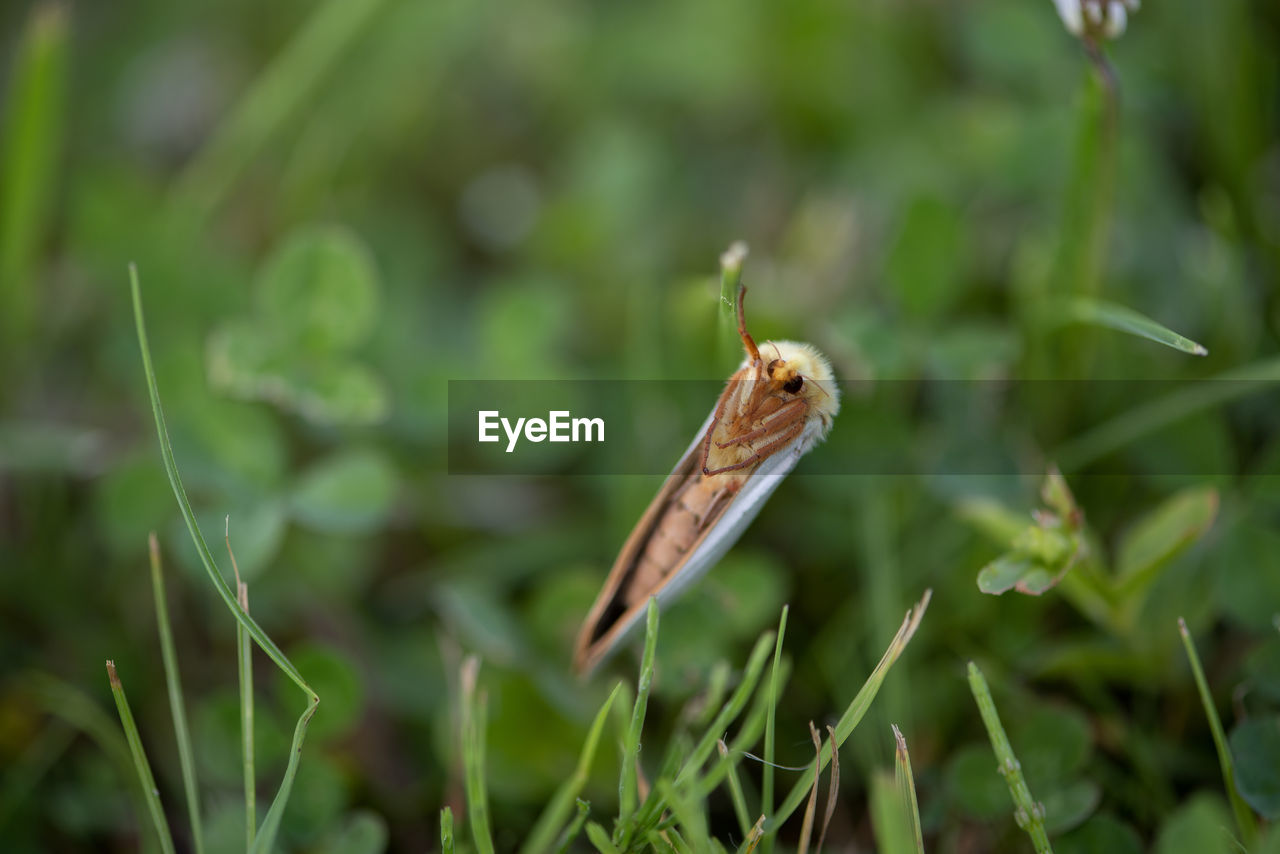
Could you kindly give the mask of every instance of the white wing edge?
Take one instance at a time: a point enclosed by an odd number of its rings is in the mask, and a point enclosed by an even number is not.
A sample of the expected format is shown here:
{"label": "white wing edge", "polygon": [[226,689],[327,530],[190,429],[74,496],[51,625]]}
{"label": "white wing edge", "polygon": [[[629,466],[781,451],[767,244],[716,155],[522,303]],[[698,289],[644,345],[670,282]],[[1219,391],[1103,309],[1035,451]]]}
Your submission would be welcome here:
{"label": "white wing edge", "polygon": [[[788,447],[771,455],[752,473],[711,530],[687,558],[676,575],[667,580],[655,595],[660,605],[667,604],[703,575],[723,557],[758,514],[781,481],[796,465],[801,457],[819,441],[823,428],[814,418]],[[599,656],[589,669],[594,670],[617,650],[631,635],[645,613],[645,608],[636,608],[613,630],[614,636],[608,650]],[[687,450],[673,469],[673,473],[684,467],[690,454],[699,453],[707,431],[714,417],[713,411],[705,421]]]}

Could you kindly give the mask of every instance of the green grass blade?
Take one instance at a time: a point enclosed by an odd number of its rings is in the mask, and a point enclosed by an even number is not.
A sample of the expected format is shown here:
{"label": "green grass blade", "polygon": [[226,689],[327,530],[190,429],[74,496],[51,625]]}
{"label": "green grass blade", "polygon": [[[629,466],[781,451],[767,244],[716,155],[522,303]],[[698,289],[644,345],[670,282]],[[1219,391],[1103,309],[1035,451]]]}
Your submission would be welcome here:
{"label": "green grass blade", "polygon": [[455,847],[454,838],[454,828],[453,817],[451,809],[447,806],[441,809],[440,821],[441,835],[441,848],[442,854],[454,854]]}
{"label": "green grass blade", "polygon": [[876,769],[872,774],[869,796],[869,806],[876,851],[880,854],[908,854],[915,851],[908,825],[904,818],[908,811],[903,798],[903,792],[886,769]]}
{"label": "green grass blade", "polygon": [[168,823],[159,798],[159,794],[134,720],[121,682],[118,677],[114,662],[107,660],[106,667],[111,688],[134,763],[139,782],[162,850],[166,854],[173,854],[175,849]]}
{"label": "green grass blade", "polygon": [[[766,715],[764,743],[764,761],[762,769],[761,800],[761,811],[767,815],[773,812],[774,780],[774,760],[776,709],[779,686],[777,686],[789,607],[784,605],[781,616],[775,644],[773,663],[769,686],[769,697]],[[763,840],[762,851],[767,852],[772,850],[774,837],[771,833]]]}
{"label": "green grass blade", "polygon": [[461,670],[461,714],[463,763],[468,806],[468,821],[474,844],[479,854],[493,854],[494,849],[490,824],[485,773],[485,729],[487,717],[487,698],[483,691],[477,694],[477,682],[480,663],[478,657],[470,656],[463,662]]}
{"label": "green grass blade", "polygon": [[617,829],[625,835],[627,825],[637,806],[637,775],[642,732],[654,670],[659,614],[656,598],[650,597],[647,608],[645,644],[637,688],[637,694],[629,727],[625,738],[619,785],[619,797],[620,809]]}
{"label": "green grass blade", "polygon": [[[834,729],[837,749],[841,746],[862,719],[891,668],[908,644],[921,623],[931,597],[931,590],[927,590],[919,603],[908,612],[897,633],[891,641],[878,664],[845,710]],[[806,797],[816,778],[826,766],[830,753],[829,749],[820,753],[796,782],[787,798],[766,824],[766,833],[773,833],[784,823]]]}
{"label": "green grass blade", "polygon": [[1098,299],[1081,297],[1059,302],[1049,309],[1049,314],[1061,323],[1079,323],[1107,328],[1141,337],[1191,355],[1204,356],[1208,354],[1208,350],[1200,344],[1127,307]]}
{"label": "green grass blade", "polygon": [[1107,455],[1136,441],[1142,437],[1196,413],[1263,390],[1280,382],[1280,358],[1271,358],[1225,372],[1153,401],[1142,404],[1062,445],[1052,456],[1062,471],[1076,471]]}
{"label": "green grass blade", "polygon": [[907,821],[913,838],[917,854],[924,854],[923,837],[913,773],[906,741],[898,727],[893,724],[892,729],[895,739],[895,777],[906,814]]}
{"label": "green grass blade", "polygon": [[610,711],[622,688],[622,684],[618,683],[598,712],[589,730],[573,775],[559,788],[533,827],[520,850],[524,854],[531,854],[549,849],[559,829],[569,817],[580,792],[586,783],[602,732]]}
{"label": "green grass blade", "polygon": [[252,617],[243,611],[217,566],[200,529],[182,483],[169,439],[148,342],[137,270],[130,264],[130,283],[136,330],[164,467],[187,528],[210,582],[236,620],[271,659],[303,692],[307,699],[307,705],[296,723],[285,773],[253,846],[253,852],[270,851],[295,778],[308,723],[319,705],[319,698],[290,661]]}
{"label": "green grass blade", "polygon": [[998,771],[1005,779],[1015,805],[1015,817],[1019,826],[1023,828],[1031,839],[1037,854],[1051,854],[1052,850],[1044,824],[1044,807],[1034,801],[1000,720],[986,680],[977,666],[971,661],[968,666],[968,676],[971,688],[998,761]]}
{"label": "green grass blade", "polygon": [[[726,777],[735,815],[739,825],[739,831],[745,836],[749,835],[751,826],[748,810],[740,779],[737,773],[736,763],[727,762],[727,775]],[[729,756],[728,748],[723,740],[718,740],[717,749],[722,760],[728,760]]]}
{"label": "green grass blade", "polygon": [[[761,738],[768,706],[772,701],[768,692],[763,690],[757,694],[751,709],[743,720],[738,732],[729,746],[727,755],[721,755],[693,787],[699,797],[706,798],[715,789],[742,758],[748,756],[747,750]],[[790,677],[790,661],[784,657],[781,668],[780,685],[784,689]],[[760,757],[750,756],[758,762]]]}
{"label": "green grass blade", "polygon": [[685,796],[683,792],[675,788],[668,779],[659,779],[653,784],[661,799],[668,804],[678,823],[682,837],[686,838],[692,850],[699,852],[710,851],[711,841],[707,831],[705,810],[702,804]]}
{"label": "green grass blade", "polygon": [[168,613],[158,540],[154,532],[149,535],[150,567],[164,671],[175,732],[191,830],[195,851],[199,854],[204,850],[199,791],[178,665]]}
{"label": "green grass blade", "polygon": [[[250,637],[242,625],[237,624],[237,651],[241,723],[242,759],[246,816],[246,840],[249,847],[253,845],[256,834],[256,768],[254,742],[254,699],[252,665],[252,645]],[[238,592],[244,611],[248,613],[247,585],[240,583]]]}
{"label": "green grass blade", "polygon": [[742,679],[691,753],[676,781],[680,783],[697,772],[710,756],[716,744],[745,707],[759,681],[770,652],[774,645],[774,632],[766,632],[757,642],[748,660]]}
{"label": "green grass blade", "polygon": [[1188,660],[1190,664],[1199,694],[1208,721],[1218,757],[1225,787],[1234,815],[1244,848],[1250,851],[1254,850],[1258,840],[1258,828],[1256,819],[1250,807],[1242,798],[1236,788],[1233,758],[1193,641],[1184,620],[1180,617],[1178,621],[1179,629]]}
{"label": "green grass blade", "polygon": [[314,6],[314,11],[282,51],[250,86],[209,143],[197,154],[178,179],[176,193],[183,203],[207,213],[217,206],[254,157],[296,116],[302,115],[306,104],[324,91],[326,81],[339,61],[383,4],[385,0],[329,0]]}
{"label": "green grass blade", "polygon": [[597,850],[603,854],[620,854],[619,849],[614,845],[607,832],[598,822],[588,822],[586,825],[586,834],[589,841],[595,846]]}
{"label": "green grass blade", "polygon": [[[257,809],[254,725],[254,699],[252,665],[252,642],[243,625],[238,622],[236,627],[238,676],[240,703],[242,761],[246,820],[245,825],[247,850],[252,848],[256,835],[257,824],[256,813]],[[236,582],[237,600],[242,611],[247,615],[249,611],[247,585],[241,581],[235,556],[230,543],[228,515],[226,522],[225,537],[228,556],[232,566]]]}
{"label": "green grass blade", "polygon": [[37,298],[34,276],[37,256],[50,226],[62,142],[68,71],[68,5],[48,2],[35,5],[19,42],[11,72],[0,150],[4,157],[0,164],[0,340],[8,357],[3,362],[11,366],[33,332]]}
{"label": "green grass blade", "polygon": [[560,844],[557,850],[559,854],[567,854],[570,846],[581,832],[590,813],[590,804],[578,798],[576,802],[577,811],[573,820],[561,835]]}

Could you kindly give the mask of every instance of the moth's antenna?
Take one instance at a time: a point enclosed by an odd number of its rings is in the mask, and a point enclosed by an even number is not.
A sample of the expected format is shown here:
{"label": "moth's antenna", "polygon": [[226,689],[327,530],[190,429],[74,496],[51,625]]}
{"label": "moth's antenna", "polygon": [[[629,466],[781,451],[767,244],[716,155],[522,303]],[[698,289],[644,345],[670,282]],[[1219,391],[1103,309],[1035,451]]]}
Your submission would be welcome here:
{"label": "moth's antenna", "polygon": [[744,305],[746,289],[745,284],[740,284],[738,289],[737,300],[738,331],[748,355],[753,362],[759,362],[761,358],[757,345],[746,329]]}
{"label": "moth's antenna", "polygon": [[830,395],[822,386],[822,385],[811,378],[801,374],[802,377],[824,394],[824,396],[830,397]]}

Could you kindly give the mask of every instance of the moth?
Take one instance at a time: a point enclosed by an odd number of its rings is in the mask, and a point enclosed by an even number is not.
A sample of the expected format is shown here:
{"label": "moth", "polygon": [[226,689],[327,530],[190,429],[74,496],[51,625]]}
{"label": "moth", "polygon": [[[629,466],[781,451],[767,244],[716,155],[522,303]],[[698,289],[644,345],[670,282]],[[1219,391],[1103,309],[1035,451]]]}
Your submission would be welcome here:
{"label": "moth", "polygon": [[798,459],[826,436],[839,409],[839,396],[828,360],[811,345],[788,341],[766,341],[759,348],[746,328],[744,304],[746,288],[740,285],[736,297],[738,331],[747,356],[730,378],[715,407],[627,539],[585,621],[575,645],[574,668],[581,677],[589,674],[620,645],[644,614],[649,596],[656,596],[660,604],[669,602],[726,554]]}

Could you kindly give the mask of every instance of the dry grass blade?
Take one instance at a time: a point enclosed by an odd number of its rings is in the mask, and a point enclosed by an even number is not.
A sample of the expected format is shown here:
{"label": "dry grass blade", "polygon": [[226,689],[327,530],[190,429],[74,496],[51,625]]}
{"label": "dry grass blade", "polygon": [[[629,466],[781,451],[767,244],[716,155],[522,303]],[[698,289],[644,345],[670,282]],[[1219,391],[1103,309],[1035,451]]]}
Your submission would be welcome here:
{"label": "dry grass blade", "polygon": [[751,829],[739,850],[739,854],[753,854],[763,836],[763,827],[766,817],[762,814]]}
{"label": "dry grass blade", "polygon": [[827,728],[831,753],[831,771],[828,795],[823,824],[819,835],[816,850],[820,853],[828,829],[833,817],[837,803],[840,779],[838,752],[834,730],[829,724]]}
{"label": "dry grass blade", "polygon": [[814,775],[812,787],[803,818],[798,847],[799,854],[807,854],[816,810],[816,805],[820,780],[822,760],[822,742],[820,734],[811,720],[809,726],[817,757],[814,767]]}

